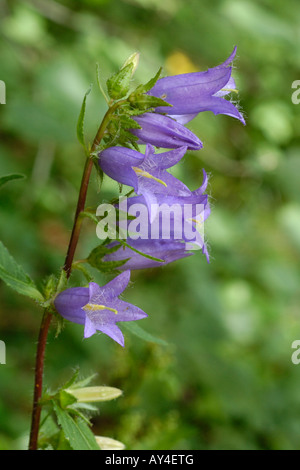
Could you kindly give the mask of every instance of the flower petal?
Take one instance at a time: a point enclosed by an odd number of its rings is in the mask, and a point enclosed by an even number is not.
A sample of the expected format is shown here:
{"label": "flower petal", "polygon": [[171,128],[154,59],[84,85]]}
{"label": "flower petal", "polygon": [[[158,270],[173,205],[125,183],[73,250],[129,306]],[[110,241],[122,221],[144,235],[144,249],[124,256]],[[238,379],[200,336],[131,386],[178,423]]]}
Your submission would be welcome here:
{"label": "flower petal", "polygon": [[139,166],[143,161],[145,157],[141,153],[134,150],[121,147],[111,147],[102,151],[99,155],[99,165],[105,174],[109,176],[113,179],[121,183],[126,185],[131,186],[136,190],[138,182],[137,176],[132,167]]}
{"label": "flower petal", "polygon": [[110,300],[120,295],[126,288],[127,287],[130,280],[130,272],[131,271],[127,270],[126,271],[120,274],[101,288],[105,294],[105,297]]}
{"label": "flower petal", "polygon": [[55,308],[62,317],[72,322],[83,324],[85,323],[85,313],[82,309],[89,301],[89,289],[82,287],[78,287],[74,288],[69,288],[57,295],[54,301]]}
{"label": "flower petal", "polygon": [[141,129],[131,129],[131,132],[139,138],[142,142],[151,144],[158,147],[172,149],[184,146],[191,150],[198,150],[202,148],[203,144],[197,136],[188,129],[168,116],[152,113],[147,113],[133,118],[140,124]]}
{"label": "flower petal", "polygon": [[113,324],[109,324],[107,325],[103,325],[98,328],[97,329],[105,334],[109,336],[123,347],[124,347],[125,341],[124,342],[124,337],[120,329],[117,325]]}

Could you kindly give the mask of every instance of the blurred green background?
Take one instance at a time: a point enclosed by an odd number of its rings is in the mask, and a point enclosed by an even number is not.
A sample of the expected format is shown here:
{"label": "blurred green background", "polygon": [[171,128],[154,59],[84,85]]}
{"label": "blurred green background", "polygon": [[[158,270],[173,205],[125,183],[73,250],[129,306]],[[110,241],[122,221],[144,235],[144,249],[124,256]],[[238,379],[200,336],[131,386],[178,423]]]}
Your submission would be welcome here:
{"label": "blurred green background", "polygon": [[[133,284],[126,292],[125,298],[145,310],[150,316],[139,324],[154,335],[168,342],[168,347],[145,342],[124,330],[126,345],[125,350],[102,334],[83,341],[82,326],[68,324],[57,339],[51,331],[46,357],[45,384],[53,390],[68,379],[77,365],[83,375],[98,372],[97,383],[120,387],[125,394],[116,400],[99,406],[99,413],[93,420],[95,433],[123,441],[128,449],[300,449],[300,367],[291,362],[291,343],[300,337],[299,295],[300,275],[299,261],[300,241],[299,143],[300,107],[291,102],[292,82],[300,78],[300,1],[258,0],[85,0],[80,1],[0,0],[0,79],[6,82],[6,104],[0,107],[0,175],[16,172],[24,173],[28,178],[3,185],[0,192],[0,238],[14,256],[38,282],[62,266],[70,233],[84,159],[82,150],[76,139],[76,124],[84,92],[94,83],[88,99],[86,127],[88,139],[92,140],[106,107],[96,85],[95,64],[99,63],[103,82],[135,51],[142,53],[135,82],[148,81],[162,64],[165,73],[173,74],[205,69],[222,63],[237,44],[238,52],[234,73],[239,89],[239,104],[247,119],[247,127],[227,116],[216,116],[208,112],[198,116],[189,126],[204,141],[204,149],[186,156],[174,173],[194,190],[201,184],[203,167],[210,173],[209,190],[213,211],[206,225],[206,233],[211,255],[210,265],[200,253],[162,268],[132,273]],[[41,312],[33,302],[17,295],[1,282],[0,287],[0,339],[6,342],[7,365],[0,365],[0,449],[26,448],[32,401],[34,356]],[[100,196],[94,174],[89,191],[88,204],[93,207],[117,194],[117,184],[106,180]],[[85,256],[97,243],[94,224],[86,220],[77,256]],[[98,283],[105,282],[104,276],[98,275]]]}

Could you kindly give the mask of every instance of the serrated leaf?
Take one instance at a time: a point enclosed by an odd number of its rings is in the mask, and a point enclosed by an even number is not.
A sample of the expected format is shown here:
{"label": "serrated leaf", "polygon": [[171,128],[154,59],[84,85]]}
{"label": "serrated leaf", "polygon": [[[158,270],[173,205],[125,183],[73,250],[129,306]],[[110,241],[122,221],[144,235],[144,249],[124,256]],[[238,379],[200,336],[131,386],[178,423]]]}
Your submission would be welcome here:
{"label": "serrated leaf", "polygon": [[22,174],[16,173],[15,174],[11,174],[4,176],[0,177],[0,187],[6,183],[10,181],[18,179],[22,179],[26,178],[26,176]]}
{"label": "serrated leaf", "polygon": [[129,63],[118,72],[114,74],[108,79],[106,83],[109,96],[114,100],[122,98],[128,93],[133,70],[133,64]]}
{"label": "serrated leaf", "polygon": [[122,326],[136,336],[145,341],[155,343],[160,345],[167,346],[168,344],[167,342],[159,338],[158,338],[147,332],[142,328],[135,322],[123,322]]}
{"label": "serrated leaf", "polygon": [[95,439],[94,435],[87,424],[83,420],[79,418],[75,418],[71,417],[69,413],[61,408],[58,404],[53,401],[53,408],[55,412],[57,417],[58,423],[61,427],[63,431],[65,436],[74,450],[99,450],[99,447]]}
{"label": "serrated leaf", "polygon": [[77,137],[82,146],[86,149],[85,139],[84,134],[84,122],[86,107],[86,100],[88,95],[91,91],[91,87],[90,87],[85,94],[83,100],[77,124]]}
{"label": "serrated leaf", "polygon": [[24,271],[22,267],[18,265],[0,240],[0,278],[10,287],[16,291],[21,294],[29,297],[37,301],[42,302],[44,298],[31,279]]}

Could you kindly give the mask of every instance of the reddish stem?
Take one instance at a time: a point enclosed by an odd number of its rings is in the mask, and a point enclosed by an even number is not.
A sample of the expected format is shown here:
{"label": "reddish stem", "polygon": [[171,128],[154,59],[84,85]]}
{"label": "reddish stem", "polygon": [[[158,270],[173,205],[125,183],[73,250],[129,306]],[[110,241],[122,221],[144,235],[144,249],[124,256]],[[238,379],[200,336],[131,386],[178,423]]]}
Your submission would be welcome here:
{"label": "reddish stem", "polygon": [[[90,153],[86,160],[82,178],[74,221],[66,258],[64,268],[68,279],[70,276],[74,257],[79,238],[82,221],[80,215],[84,210],[89,182],[93,163],[91,156],[101,141],[112,114],[124,101],[119,101],[110,107],[107,111],[102,121],[92,145]],[[37,450],[38,438],[41,410],[40,400],[42,395],[43,374],[45,351],[48,333],[53,314],[49,311],[45,310],[40,329],[36,357],[35,376],[34,395],[29,450]]]}
{"label": "reddish stem", "polygon": [[45,350],[49,328],[51,322],[52,316],[50,312],[46,310],[43,317],[39,333],[38,343],[36,355],[35,382],[33,407],[31,429],[30,435],[29,450],[37,450],[37,443],[41,411],[41,407],[39,403],[42,395],[42,388],[43,374],[44,362]]}

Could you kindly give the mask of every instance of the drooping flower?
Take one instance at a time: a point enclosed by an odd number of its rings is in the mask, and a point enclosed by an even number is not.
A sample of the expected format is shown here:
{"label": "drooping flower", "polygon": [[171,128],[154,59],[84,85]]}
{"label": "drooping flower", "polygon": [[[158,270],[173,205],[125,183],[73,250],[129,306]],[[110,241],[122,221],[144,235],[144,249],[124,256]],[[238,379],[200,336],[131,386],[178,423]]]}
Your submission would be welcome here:
{"label": "drooping flower", "polygon": [[[178,240],[167,240],[135,239],[137,240],[129,239],[127,241],[134,249],[139,251],[154,258],[162,260],[163,261],[157,261],[144,256],[136,251],[131,250],[130,248],[121,246],[118,250],[103,257],[103,261],[120,261],[128,259],[126,263],[117,269],[122,271],[122,270],[127,269],[134,270],[152,268],[166,265],[177,260],[190,256],[194,253],[186,249],[184,241]],[[119,244],[118,240],[106,245],[110,248]]]}
{"label": "drooping flower", "polygon": [[[188,193],[184,195],[177,195],[176,189],[166,194],[162,193],[155,195],[156,204],[151,204],[151,212],[149,211],[148,204],[143,195],[131,197],[126,199],[121,199],[117,207],[123,214],[127,212],[129,217],[123,217],[118,220],[120,238],[125,239],[130,246],[143,253],[166,261],[162,263],[153,260],[143,259],[143,255],[132,253],[130,249],[118,250],[105,256],[102,261],[116,261],[125,260],[129,257],[133,258],[122,267],[130,269],[141,269],[141,267],[154,266],[169,263],[178,257],[185,257],[188,252],[201,249],[209,262],[208,252],[204,240],[204,223],[210,213],[210,208],[207,194],[204,194],[208,179],[206,173],[203,169],[203,183],[196,191],[191,191],[186,187]],[[112,244],[108,248],[116,246]],[[160,243],[156,243],[158,239]]]}
{"label": "drooping flower", "polygon": [[166,169],[171,167],[178,163],[184,155],[187,147],[183,147],[159,154],[154,154],[154,149],[149,143],[146,147],[145,155],[135,150],[122,147],[110,147],[106,149],[99,154],[99,164],[104,173],[113,179],[125,185],[132,186],[137,194],[143,195],[147,203],[150,213],[152,204],[156,204],[156,194],[169,194],[190,195],[190,190],[182,182],[166,171]]}
{"label": "drooping flower", "polygon": [[230,65],[234,59],[236,54],[236,46],[232,53],[225,62],[218,66],[210,69],[204,72],[195,72],[165,77],[158,80],[154,86],[147,94],[161,98],[173,106],[171,107],[161,106],[154,109],[158,113],[165,113],[175,118],[179,122],[183,124],[187,123],[199,113],[205,111],[212,111],[215,115],[220,114],[228,115],[238,119],[245,125],[245,120],[235,105],[223,97],[231,92],[236,92],[236,87],[235,82],[231,75],[233,69]]}
{"label": "drooping flower", "polygon": [[178,194],[175,187],[174,192],[155,194],[155,203],[150,205],[152,209],[148,210],[149,205],[143,195],[131,197],[126,200],[126,207],[123,200],[121,206],[121,210],[126,210],[133,219],[127,221],[122,220],[119,225],[123,230],[123,234],[127,232],[128,236],[127,240],[130,245],[131,241],[140,238],[146,239],[173,240],[180,240],[186,242],[186,249],[196,250],[201,248],[209,261],[207,250],[204,241],[204,223],[210,213],[210,206],[208,200],[208,195],[204,193],[206,189],[208,177],[205,171],[203,170],[204,179],[202,184],[199,188],[184,195]]}
{"label": "drooping flower", "polygon": [[55,298],[54,305],[60,315],[66,319],[72,322],[84,325],[84,337],[87,338],[93,335],[98,330],[107,335],[124,347],[124,338],[122,333],[116,323],[126,321],[132,321],[141,319],[147,317],[147,314],[137,307],[118,298],[128,285],[130,278],[130,271],[126,270],[104,286],[100,286],[93,282],[89,283],[89,287],[81,287],[69,288],[62,292]]}
{"label": "drooping flower", "polygon": [[195,134],[185,127],[179,122],[168,116],[152,113],[148,113],[134,117],[133,118],[141,127],[141,129],[131,129],[131,133],[137,136],[141,143],[149,143],[157,147],[166,148],[176,148],[185,146],[190,150],[197,150],[202,149],[203,145],[200,139]]}

